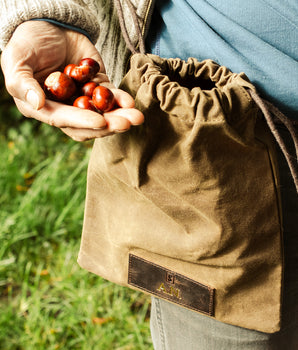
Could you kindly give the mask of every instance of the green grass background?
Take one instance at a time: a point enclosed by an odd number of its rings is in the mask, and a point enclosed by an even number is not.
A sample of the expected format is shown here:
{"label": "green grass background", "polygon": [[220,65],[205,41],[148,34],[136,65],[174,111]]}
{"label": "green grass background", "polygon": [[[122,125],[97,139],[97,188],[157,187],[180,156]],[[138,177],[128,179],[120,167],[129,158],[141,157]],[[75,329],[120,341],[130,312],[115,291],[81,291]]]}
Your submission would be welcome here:
{"label": "green grass background", "polygon": [[98,349],[125,350],[152,349],[149,327],[150,299],[145,295],[113,284],[80,268],[76,261],[79,247],[83,216],[86,181],[86,171],[92,143],[77,143],[64,136],[60,130],[23,117],[17,110],[5,89],[2,75],[0,74],[0,240],[0,350],[38,350],[71,349],[92,350]]}

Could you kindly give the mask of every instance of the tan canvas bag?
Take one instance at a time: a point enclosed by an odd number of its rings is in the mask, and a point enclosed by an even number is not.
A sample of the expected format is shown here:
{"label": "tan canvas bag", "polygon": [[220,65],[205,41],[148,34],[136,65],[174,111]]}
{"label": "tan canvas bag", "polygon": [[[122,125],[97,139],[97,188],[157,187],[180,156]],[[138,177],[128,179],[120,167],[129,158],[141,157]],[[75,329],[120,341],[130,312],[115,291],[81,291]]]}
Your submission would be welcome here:
{"label": "tan canvas bag", "polygon": [[252,97],[255,89],[244,74],[236,74],[210,60],[200,62],[191,57],[187,62],[178,59],[164,59],[153,55],[137,54],[132,56],[130,69],[122,81],[121,88],[129,92],[135,99],[136,105],[145,115],[145,123],[139,127],[134,127],[128,132],[96,140],[89,165],[85,218],[81,248],[78,261],[82,267],[113,282],[151,294],[227,323],[265,332],[274,332],[280,329],[280,315],[283,266],[281,221],[279,203],[278,180],[274,146],[271,133]]}

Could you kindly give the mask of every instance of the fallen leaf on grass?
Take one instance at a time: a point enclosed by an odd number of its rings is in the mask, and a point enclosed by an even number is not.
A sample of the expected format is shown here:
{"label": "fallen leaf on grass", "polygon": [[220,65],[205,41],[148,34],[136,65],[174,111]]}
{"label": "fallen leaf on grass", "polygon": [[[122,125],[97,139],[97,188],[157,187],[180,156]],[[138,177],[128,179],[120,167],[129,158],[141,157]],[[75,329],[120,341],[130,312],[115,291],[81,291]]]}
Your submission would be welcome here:
{"label": "fallen leaf on grass", "polygon": [[93,317],[92,319],[92,323],[97,325],[101,325],[106,323],[112,320],[112,318],[111,317],[103,318],[97,317]]}
{"label": "fallen leaf on grass", "polygon": [[19,192],[24,192],[28,191],[29,188],[27,186],[17,185],[16,186],[16,190]]}
{"label": "fallen leaf on grass", "polygon": [[47,269],[42,269],[44,270],[41,270],[40,274],[41,276],[45,276],[49,275],[49,273]]}

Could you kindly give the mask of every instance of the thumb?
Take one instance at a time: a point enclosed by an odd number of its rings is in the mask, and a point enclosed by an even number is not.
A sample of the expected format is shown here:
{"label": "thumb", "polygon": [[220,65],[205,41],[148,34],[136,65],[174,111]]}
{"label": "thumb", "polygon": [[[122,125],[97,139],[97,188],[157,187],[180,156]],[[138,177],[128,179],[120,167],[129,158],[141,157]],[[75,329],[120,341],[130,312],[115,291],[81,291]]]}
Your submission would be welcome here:
{"label": "thumb", "polygon": [[37,110],[43,107],[45,102],[45,94],[43,90],[38,82],[33,76],[33,71],[31,67],[27,64],[23,64],[21,60],[16,60],[16,55],[11,55],[12,50],[4,50],[1,56],[1,65],[5,81],[6,89],[12,96],[30,104],[33,108]]}
{"label": "thumb", "polygon": [[7,90],[12,96],[30,104],[35,110],[38,110],[44,106],[45,102],[45,94],[39,83],[33,77],[33,75],[28,72],[23,71],[17,72],[16,71],[11,75],[5,76],[6,86]]}
{"label": "thumb", "polygon": [[[24,100],[30,104],[34,109],[38,110],[44,106],[45,102],[45,94],[36,80],[32,78],[33,79],[28,79],[26,86],[25,85],[21,92],[20,90],[20,94],[24,94]],[[29,81],[32,80],[34,81]]]}

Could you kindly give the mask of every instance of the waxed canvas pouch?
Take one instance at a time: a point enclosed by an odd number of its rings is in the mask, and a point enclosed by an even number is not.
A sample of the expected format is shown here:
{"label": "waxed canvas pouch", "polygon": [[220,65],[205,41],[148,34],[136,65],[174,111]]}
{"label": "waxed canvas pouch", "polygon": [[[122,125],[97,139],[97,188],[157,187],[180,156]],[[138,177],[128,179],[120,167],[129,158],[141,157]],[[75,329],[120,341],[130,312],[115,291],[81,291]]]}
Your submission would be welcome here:
{"label": "waxed canvas pouch", "polygon": [[143,126],[134,127],[128,132],[95,141],[88,172],[88,184],[83,234],[78,262],[81,266],[111,281],[170,301],[192,310],[203,313],[220,321],[265,332],[276,332],[280,327],[280,312],[282,269],[281,225],[279,205],[278,179],[274,148],[271,136],[259,110],[248,92],[254,88],[244,73],[236,74],[210,60],[200,62],[191,57],[187,62],[178,59],[164,59],[154,55],[136,54],[132,56],[130,68],[120,87],[135,97],[136,105],[146,116]]}

